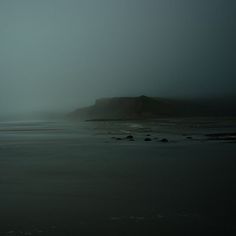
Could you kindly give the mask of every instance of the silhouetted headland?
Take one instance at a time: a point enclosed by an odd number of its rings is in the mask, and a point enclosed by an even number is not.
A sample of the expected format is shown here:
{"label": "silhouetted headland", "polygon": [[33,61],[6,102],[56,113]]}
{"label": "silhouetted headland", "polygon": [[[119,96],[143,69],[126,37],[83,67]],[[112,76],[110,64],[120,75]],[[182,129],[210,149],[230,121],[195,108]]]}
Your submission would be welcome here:
{"label": "silhouetted headland", "polygon": [[235,116],[236,114],[235,110],[233,108],[235,104],[234,100],[229,101],[220,99],[214,100],[182,100],[168,99],[153,97],[143,96],[136,97],[121,97],[107,98],[97,99],[94,105],[84,108],[80,108],[69,114],[69,117],[75,119],[91,121],[99,121],[110,120],[114,121],[121,120],[142,120],[159,118],[164,117],[171,117],[206,116]]}

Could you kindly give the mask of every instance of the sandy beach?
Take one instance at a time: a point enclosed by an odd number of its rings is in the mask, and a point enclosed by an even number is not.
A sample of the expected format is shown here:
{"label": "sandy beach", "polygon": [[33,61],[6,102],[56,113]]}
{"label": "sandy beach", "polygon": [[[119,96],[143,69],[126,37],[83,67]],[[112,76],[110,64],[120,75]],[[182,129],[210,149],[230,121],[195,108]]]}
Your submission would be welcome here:
{"label": "sandy beach", "polygon": [[[230,132],[235,131],[235,123],[234,119],[227,121],[227,126],[223,120],[204,119],[197,123],[191,119],[183,125],[182,120],[162,120],[154,124],[131,121],[127,122],[83,122],[76,124],[70,124],[63,122],[48,122],[44,121],[0,123],[0,235],[66,236],[87,235],[213,235],[217,232],[228,236],[230,231],[235,231],[236,189],[235,157],[236,147],[234,140],[209,140],[206,134],[220,132]],[[127,135],[133,135],[133,141],[128,139]],[[169,142],[161,142],[164,137]],[[148,137],[150,141],[143,141]]]}

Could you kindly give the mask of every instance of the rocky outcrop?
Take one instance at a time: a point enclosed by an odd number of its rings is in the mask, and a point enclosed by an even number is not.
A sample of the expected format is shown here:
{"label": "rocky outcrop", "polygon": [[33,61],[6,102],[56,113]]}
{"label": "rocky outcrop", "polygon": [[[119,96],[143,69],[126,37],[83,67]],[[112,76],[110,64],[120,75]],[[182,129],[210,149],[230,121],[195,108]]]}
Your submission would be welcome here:
{"label": "rocky outcrop", "polygon": [[89,107],[78,109],[68,115],[70,116],[68,117],[83,120],[91,120],[95,121],[110,120],[117,120],[140,119],[150,119],[162,117],[204,116],[235,115],[236,115],[235,109],[232,109],[232,105],[230,106],[224,105],[230,103],[221,103],[214,101],[191,101],[175,100],[158,98],[154,97],[141,96],[139,97],[125,97],[105,98],[96,100],[95,104]]}
{"label": "rocky outcrop", "polygon": [[138,97],[130,97],[110,98],[100,99],[96,100],[95,105],[85,108],[79,109],[70,114],[70,117],[74,118],[78,118],[84,120],[118,120],[137,119],[141,119],[154,118],[160,116],[167,116],[172,115],[176,113],[176,109],[170,101],[162,99],[148,97],[146,96],[142,96]]}

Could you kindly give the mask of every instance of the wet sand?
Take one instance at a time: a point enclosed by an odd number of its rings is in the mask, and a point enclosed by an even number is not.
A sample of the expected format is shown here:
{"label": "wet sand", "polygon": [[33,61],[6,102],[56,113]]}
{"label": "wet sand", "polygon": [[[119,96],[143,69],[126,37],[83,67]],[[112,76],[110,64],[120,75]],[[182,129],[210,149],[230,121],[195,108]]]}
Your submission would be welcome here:
{"label": "wet sand", "polygon": [[[188,127],[184,129],[185,135],[171,125],[167,125],[158,132],[145,126],[135,123],[130,124],[131,129],[125,129],[122,124],[99,123],[93,126],[90,122],[83,127],[62,126],[56,123],[41,123],[25,124],[22,129],[31,128],[32,132],[1,131],[0,137],[0,235],[40,235],[45,236],[104,235],[213,235],[217,233],[228,236],[230,231],[236,232],[235,221],[236,200],[235,143],[217,140],[210,141]],[[127,133],[132,131],[135,141],[131,142],[125,138]],[[168,143],[159,142],[161,138],[168,138]],[[19,128],[19,124],[11,124],[12,129]],[[151,137],[151,142],[144,142],[145,137]],[[113,136],[121,137],[121,140],[113,140]],[[191,135],[192,139],[187,139],[186,135]]]}

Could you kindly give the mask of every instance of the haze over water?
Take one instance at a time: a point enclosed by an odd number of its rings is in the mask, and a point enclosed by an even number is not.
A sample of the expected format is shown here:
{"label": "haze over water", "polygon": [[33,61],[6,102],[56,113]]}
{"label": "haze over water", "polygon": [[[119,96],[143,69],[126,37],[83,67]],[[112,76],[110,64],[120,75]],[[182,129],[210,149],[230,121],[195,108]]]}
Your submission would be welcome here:
{"label": "haze over water", "polygon": [[102,0],[98,1],[94,0],[45,0],[39,1],[23,0],[19,1],[15,0],[0,2],[0,31],[1,35],[0,44],[0,107],[1,115],[29,112],[48,111],[70,111],[78,107],[92,104],[95,99],[102,97],[125,96],[138,96],[143,94],[149,96],[193,98],[191,97],[216,97],[233,96],[236,88],[235,71],[235,52],[236,4],[234,0],[196,0],[151,0],[147,2],[143,0]]}
{"label": "haze over water", "polygon": [[[235,188],[236,176],[235,167],[236,139],[235,96],[236,86],[235,61],[236,23],[236,0],[230,0],[72,0],[0,0],[0,7],[0,236],[30,235],[35,236],[92,236],[96,235],[119,236],[227,235],[236,235],[236,193]],[[96,98],[125,96],[134,98],[106,100],[85,109],[75,109],[93,104]],[[82,113],[87,121],[77,119]],[[187,99],[196,102],[188,104]],[[195,104],[196,109],[190,105]]]}

